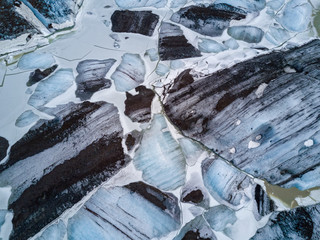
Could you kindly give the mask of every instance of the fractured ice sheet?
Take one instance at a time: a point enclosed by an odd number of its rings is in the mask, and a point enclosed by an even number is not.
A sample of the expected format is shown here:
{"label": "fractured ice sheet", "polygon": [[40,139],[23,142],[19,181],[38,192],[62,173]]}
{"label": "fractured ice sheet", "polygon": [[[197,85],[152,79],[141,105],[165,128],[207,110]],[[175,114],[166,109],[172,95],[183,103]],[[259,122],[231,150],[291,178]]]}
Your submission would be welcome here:
{"label": "fractured ice sheet", "polygon": [[6,157],[8,148],[9,148],[9,143],[7,139],[3,137],[0,136],[0,161]]}
{"label": "fractured ice sheet", "polygon": [[228,29],[227,31],[230,36],[237,40],[239,40],[244,41],[250,43],[260,43],[264,35],[264,33],[260,28],[252,26],[234,26],[229,28]]}
{"label": "fractured ice sheet", "polygon": [[9,210],[13,211],[13,231],[10,239],[26,239],[34,235],[43,227],[59,216],[66,210],[82,199],[87,193],[103,182],[107,180],[128,163],[130,159],[124,154],[122,146],[122,129],[117,108],[113,105],[105,102],[84,102],[79,104],[69,103],[50,110],[50,114],[56,116],[51,120],[40,120],[18,141],[11,147],[8,160],[5,165],[0,165],[0,186],[12,186],[12,192],[9,202]]}
{"label": "fractured ice sheet", "polygon": [[163,60],[171,60],[196,57],[202,56],[201,55],[200,51],[190,44],[183,34],[183,32],[179,26],[166,22],[162,22],[160,29],[159,38],[159,42],[158,46],[160,59]]}
{"label": "fractured ice sheet", "polygon": [[107,73],[116,61],[115,59],[109,58],[111,59],[99,60],[94,60],[92,59],[81,61],[78,65],[76,69],[79,75],[76,78],[76,82],[77,86],[76,95],[78,97],[82,100],[86,100],[90,99],[93,94],[98,91],[104,89],[111,87],[111,81],[105,78]]}
{"label": "fractured ice sheet", "polygon": [[137,54],[125,53],[122,57],[122,59],[121,64],[117,67],[116,71],[112,74],[111,78],[114,80],[115,84],[116,90],[122,92],[129,91],[133,89],[139,85],[144,82],[144,79],[146,71],[144,63],[139,54]]}
{"label": "fractured ice sheet", "polygon": [[32,110],[28,110],[24,112],[17,118],[17,119],[15,123],[16,126],[19,127],[24,127],[28,126],[33,123],[37,121],[39,118],[39,116],[35,114]]}
{"label": "fractured ice sheet", "polygon": [[155,14],[154,14],[150,11],[118,11],[118,10],[113,13],[111,17],[112,25],[112,31],[115,32],[123,32],[136,33],[148,36],[152,36],[155,28],[159,20],[159,16]]}
{"label": "fractured ice sheet", "polygon": [[160,8],[165,7],[166,3],[167,5],[167,0],[115,0],[116,4],[121,8],[126,9],[138,8],[145,7],[151,7]]}
{"label": "fractured ice sheet", "polygon": [[[187,136],[196,139],[215,151],[239,168],[258,178],[266,179],[270,184],[277,184],[284,187],[297,187],[301,190],[320,185],[320,179],[315,175],[307,174],[317,170],[320,165],[319,158],[320,127],[318,117],[320,92],[316,91],[320,77],[319,67],[320,59],[320,40],[314,40],[302,46],[285,51],[275,52],[257,57],[237,64],[232,67],[214,73],[195,81],[190,74],[190,70],[185,70],[175,80],[166,97],[164,107],[167,115],[173,123]],[[268,84],[262,95],[259,99],[256,92],[261,84]],[[307,147],[304,143],[309,139],[313,141],[314,145]],[[295,185],[296,178],[300,180],[299,185]]]}
{"label": "fractured ice sheet", "polygon": [[31,86],[36,83],[47,77],[51,74],[57,69],[58,65],[57,64],[53,65],[53,66],[46,69],[42,71],[40,69],[36,69],[34,72],[30,73],[29,79],[26,85],[29,86]]}
{"label": "fractured ice sheet", "polygon": [[173,195],[169,193],[164,193],[157,189],[142,182],[135,182],[123,187],[100,188],[69,221],[68,228],[68,239],[72,240],[97,239],[101,240],[128,239],[144,239],[144,240],[163,237],[172,231],[178,229],[180,225],[180,211],[177,198]]}
{"label": "fractured ice sheet", "polygon": [[286,211],[278,212],[273,213],[268,221],[267,225],[257,231],[256,235],[251,238],[251,240],[263,240],[267,239],[273,240],[284,239],[305,240],[307,239],[312,240],[316,240],[320,239],[320,204],[306,207],[301,207],[294,209]]}
{"label": "fractured ice sheet", "polygon": [[65,234],[66,236],[67,231],[66,227],[62,220],[58,221],[60,222],[54,224],[50,226],[42,233],[40,237],[39,237],[34,240],[51,240],[49,239],[56,240],[64,240]]}
{"label": "fractured ice sheet", "polygon": [[197,239],[202,240],[217,240],[217,239],[214,233],[208,224],[203,217],[203,216],[200,215],[195,218],[189,222],[182,228],[177,236],[172,239],[175,240],[193,240]]}
{"label": "fractured ice sheet", "polygon": [[18,63],[18,67],[21,69],[26,70],[39,68],[41,69],[45,69],[50,67],[55,63],[55,59],[53,57],[50,53],[40,52],[33,52],[24,55],[21,57]]}
{"label": "fractured ice sheet", "polygon": [[56,28],[58,24],[63,24],[70,21],[73,26],[73,22],[78,10],[79,6],[81,6],[83,0],[20,0],[26,4],[38,19],[49,29],[54,27]]}
{"label": "fractured ice sheet", "polygon": [[236,8],[227,4],[213,4],[206,7],[205,5],[191,6],[186,7],[181,9],[177,12],[173,14],[170,20],[174,22],[179,23],[192,30],[201,34],[213,37],[217,36],[221,36],[224,30],[229,27],[231,20],[240,20],[246,18],[246,12],[238,8]]}
{"label": "fractured ice sheet", "polygon": [[225,41],[224,40],[224,45],[228,48],[234,50],[238,48],[239,46],[238,42],[234,39],[232,38],[229,39]]}
{"label": "fractured ice sheet", "polygon": [[186,165],[184,156],[177,142],[173,138],[168,130],[166,130],[167,126],[165,119],[160,113],[153,116],[150,128],[144,132],[141,144],[136,152],[133,160],[134,164],[138,170],[142,171],[143,175],[142,176],[145,181],[163,190],[173,190],[184,184],[186,172]]}
{"label": "fractured ice sheet", "polygon": [[312,7],[309,2],[310,1],[304,0],[291,0],[293,1],[289,1],[281,12],[279,17],[277,17],[278,22],[286,29],[290,31],[297,32],[301,32],[307,29],[308,26],[310,22],[312,13]]}
{"label": "fractured ice sheet", "polygon": [[45,105],[56,97],[67,91],[73,84],[74,78],[72,69],[58,69],[53,75],[46,79],[40,82],[39,83],[36,88],[34,92],[30,97],[28,101],[28,104],[36,108],[39,108]]}
{"label": "fractured ice sheet", "polygon": [[146,122],[150,121],[151,117],[151,104],[155,94],[151,89],[148,89],[144,86],[137,86],[139,87],[135,88],[136,92],[139,94],[133,95],[126,91],[125,110],[124,112],[132,121],[137,122]]}

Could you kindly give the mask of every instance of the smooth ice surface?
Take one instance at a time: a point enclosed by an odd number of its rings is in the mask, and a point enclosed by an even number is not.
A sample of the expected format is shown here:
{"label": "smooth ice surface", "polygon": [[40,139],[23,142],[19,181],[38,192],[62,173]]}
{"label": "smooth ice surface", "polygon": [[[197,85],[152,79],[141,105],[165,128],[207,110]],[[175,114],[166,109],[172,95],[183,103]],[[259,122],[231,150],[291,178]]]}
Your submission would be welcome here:
{"label": "smooth ice surface", "polygon": [[39,119],[39,116],[35,114],[32,110],[28,110],[24,112],[23,112],[17,119],[15,123],[16,126],[19,127],[25,127],[35,122]]}
{"label": "smooth ice surface", "polygon": [[173,2],[172,0],[170,7],[172,8],[176,8],[183,7],[187,2],[187,0],[174,0]]}
{"label": "smooth ice surface", "polygon": [[49,102],[56,97],[67,91],[67,89],[71,87],[73,84],[74,78],[72,69],[59,69],[59,70],[55,72],[55,74],[50,77],[49,78],[42,81],[38,84],[34,92],[30,97],[28,101],[28,104],[36,108],[43,106]]}
{"label": "smooth ice surface", "polygon": [[265,6],[266,4],[266,0],[219,0],[215,1],[216,4],[220,3],[224,3],[229,4],[236,7],[251,11],[258,11],[262,10]]}
{"label": "smooth ice surface", "polygon": [[161,114],[155,114],[150,129],[146,130],[143,136],[140,147],[138,149],[134,157],[133,162],[137,169],[143,172],[142,176],[145,181],[164,190],[172,190],[184,184],[186,171],[185,170],[186,166],[183,154],[177,142],[173,138],[168,130],[166,130],[167,126],[165,119]]}
{"label": "smooth ice surface", "polygon": [[201,52],[208,53],[219,53],[219,52],[227,50],[227,47],[222,44],[221,44],[214,40],[201,38],[201,42],[198,43],[198,47]]}
{"label": "smooth ice surface", "polygon": [[152,61],[158,61],[159,59],[158,50],[156,48],[153,48],[146,50],[146,53],[149,57],[151,62]]}
{"label": "smooth ice surface", "polygon": [[49,227],[42,233],[40,237],[39,237],[34,240],[64,240],[65,235],[67,231],[65,224],[60,220],[59,222],[54,224]]}
{"label": "smooth ice surface", "polygon": [[187,138],[181,138],[179,139],[178,139],[180,146],[185,157],[188,165],[193,165],[195,164],[197,160],[203,152],[204,151],[200,146],[199,144]]}
{"label": "smooth ice surface", "polygon": [[7,210],[4,210],[0,209],[0,231],[1,229],[1,228],[5,221],[6,213],[7,215]]}
{"label": "smooth ice surface", "polygon": [[185,63],[181,60],[172,60],[170,63],[170,68],[174,70],[181,68],[185,66]]}
{"label": "smooth ice surface", "polygon": [[250,178],[240,171],[234,167],[222,160],[218,159],[215,160],[211,159],[206,159],[202,164],[202,168],[203,178],[204,184],[214,198],[221,203],[234,208],[238,209],[245,205],[250,199],[250,195],[246,189],[252,184]]}
{"label": "smooth ice surface", "polygon": [[162,76],[166,75],[169,71],[170,70],[168,66],[164,64],[160,63],[159,63],[156,69],[156,73],[160,76]]}
{"label": "smooth ice surface", "polygon": [[[85,204],[69,221],[68,228],[68,240],[88,240],[97,239],[102,240],[139,239],[144,240],[162,237],[166,235],[170,232],[177,229],[180,225],[180,221],[179,217],[180,211],[178,207],[178,203],[174,196],[160,192],[156,189],[148,187],[144,190],[144,195],[134,189],[127,187],[116,187],[107,189],[103,188],[99,189]],[[154,204],[160,202],[161,205]],[[144,188],[142,184],[141,188]]]}
{"label": "smooth ice surface", "polygon": [[237,218],[235,214],[235,211],[223,205],[219,205],[211,208],[207,211],[204,213],[204,217],[214,231],[223,231],[230,223],[230,225],[234,224],[237,220]]}
{"label": "smooth ice surface", "polygon": [[139,54],[135,54],[127,53],[122,56],[122,59],[121,64],[117,67],[116,71],[112,74],[111,78],[114,80],[116,89],[118,91],[123,92],[132,90],[140,84],[144,82],[144,79],[146,71],[144,63]]}
{"label": "smooth ice surface", "polygon": [[268,5],[271,9],[275,10],[279,10],[281,7],[285,2],[285,0],[272,0],[267,2],[267,7]]}
{"label": "smooth ice surface", "polygon": [[284,29],[276,27],[269,27],[269,30],[266,32],[265,37],[268,41],[276,45],[282,44],[282,43],[286,41],[290,38],[290,34]]}
{"label": "smooth ice surface", "polygon": [[126,9],[138,8],[145,7],[152,7],[159,8],[163,7],[167,4],[167,0],[115,0],[116,4],[121,8]]}
{"label": "smooth ice surface", "polygon": [[292,0],[287,3],[277,20],[284,28],[290,31],[297,32],[301,32],[307,29],[311,19],[312,10],[312,6],[310,4],[307,0]]}
{"label": "smooth ice surface", "polygon": [[229,39],[224,42],[224,45],[230,49],[234,50],[238,48],[239,46],[238,42],[234,39],[232,38]]}
{"label": "smooth ice surface", "polygon": [[41,69],[45,69],[51,67],[55,62],[55,60],[51,54],[49,53],[41,52],[43,53],[33,52],[22,56],[19,61],[18,64],[18,68],[26,70],[39,68]]}
{"label": "smooth ice surface", "polygon": [[264,33],[261,29],[253,26],[235,26],[228,28],[228,34],[235,39],[238,40],[244,41],[250,43],[258,43],[262,40]]}

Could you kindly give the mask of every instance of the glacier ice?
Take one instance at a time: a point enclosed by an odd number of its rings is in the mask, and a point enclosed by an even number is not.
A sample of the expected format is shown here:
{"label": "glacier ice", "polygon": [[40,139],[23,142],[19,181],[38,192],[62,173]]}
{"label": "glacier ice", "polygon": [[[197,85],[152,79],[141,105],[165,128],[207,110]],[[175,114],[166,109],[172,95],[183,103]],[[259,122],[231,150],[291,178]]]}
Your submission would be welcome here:
{"label": "glacier ice", "polygon": [[23,55],[18,62],[18,67],[21,69],[26,70],[39,68],[41,69],[45,69],[51,67],[55,62],[55,60],[52,54],[43,52],[34,52]]}
{"label": "glacier ice", "polygon": [[72,240],[97,239],[101,240],[128,239],[140,239],[144,240],[158,238],[165,236],[170,232],[176,230],[180,225],[180,211],[177,198],[173,194],[161,192],[157,189],[142,182],[135,182],[123,187],[100,188],[85,204],[69,221],[68,226],[68,239]]}
{"label": "glacier ice", "polygon": [[237,220],[237,218],[233,209],[231,209],[224,205],[219,205],[210,208],[204,213],[204,217],[212,229],[216,231],[222,231],[229,225],[233,225]]}
{"label": "glacier ice", "polygon": [[160,113],[153,116],[150,128],[144,132],[141,144],[135,154],[133,161],[135,167],[143,173],[142,177],[147,182],[163,190],[173,190],[184,184],[186,172],[186,166],[185,159],[178,143],[173,138],[168,130],[166,130],[167,126],[165,118]]}
{"label": "glacier ice", "polygon": [[232,38],[229,39],[225,41],[224,40],[224,45],[228,48],[234,50],[238,48],[239,46],[238,42],[234,39]]}
{"label": "glacier ice", "polygon": [[279,17],[277,17],[277,21],[286,29],[290,31],[297,32],[301,32],[306,30],[311,20],[312,11],[312,7],[308,1],[306,0],[292,0],[287,3],[284,8],[281,12]]}
{"label": "glacier ice", "polygon": [[56,97],[67,91],[67,89],[71,87],[73,84],[74,78],[72,69],[58,69],[53,75],[46,79],[40,82],[39,83],[36,88],[34,92],[30,97],[28,101],[28,104],[36,108],[42,107],[43,106],[52,100]]}
{"label": "glacier ice", "polygon": [[186,159],[187,164],[191,166],[195,164],[198,159],[203,152],[204,151],[198,143],[187,138],[179,138],[178,140],[183,153]]}
{"label": "glacier ice", "polygon": [[120,64],[110,78],[113,79],[115,84],[116,90],[122,92],[129,91],[133,89],[139,85],[144,82],[144,79],[146,71],[144,63],[139,54],[136,54],[126,53],[122,56],[122,60]]}
{"label": "glacier ice", "polygon": [[251,26],[245,25],[247,26],[237,26],[229,27],[227,31],[228,34],[235,39],[238,40],[244,41],[250,43],[259,43],[262,39],[264,35],[264,33],[261,29],[257,27]]}
{"label": "glacier ice", "polygon": [[151,7],[160,8],[165,7],[166,3],[167,5],[167,0],[115,0],[116,4],[121,8],[126,9],[138,8],[145,7]]}
{"label": "glacier ice", "polygon": [[149,57],[151,62],[152,61],[158,61],[159,59],[158,50],[156,48],[153,48],[146,50],[146,53]]}
{"label": "glacier ice", "polygon": [[3,209],[0,209],[0,231],[2,226],[5,222],[5,219],[8,211]]}
{"label": "glacier ice", "polygon": [[67,229],[65,225],[62,220],[59,220],[59,222],[54,224],[50,226],[46,229],[44,231],[41,235],[41,236],[35,239],[36,240],[64,240],[67,232]]}
{"label": "glacier ice", "polygon": [[221,3],[229,4],[230,5],[243,9],[250,11],[259,11],[263,9],[266,5],[266,0],[219,0],[215,1],[216,4]]}
{"label": "glacier ice", "polygon": [[162,76],[166,75],[169,71],[170,70],[168,66],[164,64],[160,63],[159,63],[155,71],[157,75]]}
{"label": "glacier ice", "polygon": [[179,60],[174,60],[170,61],[170,68],[174,70],[181,68],[185,66],[185,63],[181,60],[177,59]]}
{"label": "glacier ice", "polygon": [[272,25],[267,32],[266,31],[265,37],[267,40],[275,45],[279,45],[283,43],[289,39],[290,38],[290,34],[284,29],[276,27],[272,27]]}
{"label": "glacier ice", "polygon": [[273,10],[277,11],[278,10],[282,7],[285,2],[285,0],[272,0],[267,2],[267,6],[268,6]]}
{"label": "glacier ice", "polygon": [[39,118],[39,116],[35,114],[32,110],[28,110],[24,112],[17,118],[17,119],[15,123],[16,126],[19,127],[24,127],[28,126],[33,123],[37,121]]}
{"label": "glacier ice", "polygon": [[214,40],[201,38],[200,40],[202,40],[198,43],[198,47],[201,52],[208,53],[218,53],[227,50],[227,47],[220,43]]}

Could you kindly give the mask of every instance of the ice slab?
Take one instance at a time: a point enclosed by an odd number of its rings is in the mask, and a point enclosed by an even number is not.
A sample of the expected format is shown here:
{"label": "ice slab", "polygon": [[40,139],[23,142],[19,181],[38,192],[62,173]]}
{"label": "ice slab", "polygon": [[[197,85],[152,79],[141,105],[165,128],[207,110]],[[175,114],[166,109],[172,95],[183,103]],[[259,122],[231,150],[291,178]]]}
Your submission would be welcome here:
{"label": "ice slab", "polygon": [[229,225],[233,225],[237,220],[237,218],[234,210],[227,207],[228,206],[223,205],[219,205],[213,207],[209,209],[204,213],[204,217],[212,229],[216,231],[222,231]]}
{"label": "ice slab", "polygon": [[160,8],[165,7],[166,3],[167,5],[167,0],[115,0],[116,4],[121,8],[126,9],[138,8],[145,7],[151,7]]}
{"label": "ice slab", "polygon": [[251,26],[245,25],[247,26],[235,26],[228,28],[228,30],[227,31],[230,36],[237,40],[246,41],[244,42],[253,43],[260,43],[264,35],[264,33],[261,29],[257,27]]}
{"label": "ice slab", "polygon": [[50,67],[55,63],[55,59],[54,58],[50,53],[40,52],[33,52],[24,55],[21,57],[18,63],[18,67],[21,69],[26,70],[39,68],[41,69],[45,69]]}
{"label": "ice slab", "polygon": [[201,38],[201,42],[198,43],[198,47],[201,52],[208,53],[218,53],[227,50],[228,48],[224,45],[214,40]]}
{"label": "ice slab", "polygon": [[31,125],[31,124],[36,122],[39,118],[39,116],[35,114],[32,110],[28,110],[24,112],[23,112],[17,119],[15,123],[16,126],[19,127],[25,127]]}
{"label": "ice slab", "polygon": [[59,222],[54,224],[50,226],[42,233],[40,237],[39,237],[34,240],[51,240],[49,239],[56,240],[64,240],[66,235],[67,231],[66,227],[62,220],[59,220]]}

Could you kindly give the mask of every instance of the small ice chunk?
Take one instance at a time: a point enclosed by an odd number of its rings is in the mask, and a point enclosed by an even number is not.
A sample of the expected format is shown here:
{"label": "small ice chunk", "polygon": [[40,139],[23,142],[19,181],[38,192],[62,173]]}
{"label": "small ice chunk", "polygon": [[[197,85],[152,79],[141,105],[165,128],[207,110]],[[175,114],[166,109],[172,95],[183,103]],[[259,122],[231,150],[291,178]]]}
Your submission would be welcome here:
{"label": "small ice chunk", "polygon": [[129,91],[133,89],[139,85],[144,82],[144,79],[146,71],[144,63],[139,54],[135,54],[127,53],[122,56],[122,60],[121,64],[117,67],[116,71],[112,74],[111,79],[113,79],[115,83],[116,90],[122,92]]}
{"label": "small ice chunk", "polygon": [[260,146],[260,143],[256,142],[251,140],[250,142],[249,140],[248,147],[250,149],[256,148]]}
{"label": "small ice chunk", "polygon": [[121,8],[126,9],[138,8],[145,7],[151,7],[160,8],[165,7],[166,3],[167,5],[167,0],[115,0],[116,4]]}
{"label": "small ice chunk", "polygon": [[17,119],[15,123],[16,126],[19,127],[24,127],[28,126],[33,123],[37,121],[39,118],[39,116],[35,114],[32,110],[28,110],[24,112],[17,118]]}
{"label": "small ice chunk", "polygon": [[182,150],[187,162],[187,164],[191,166],[195,164],[198,158],[199,158],[203,151],[199,145],[199,144],[187,138],[181,138],[178,140]]}
{"label": "small ice chunk", "polygon": [[228,34],[235,39],[238,40],[244,41],[250,43],[258,43],[262,40],[264,33],[260,28],[252,26],[232,26],[234,27],[229,27],[227,31]]}
{"label": "small ice chunk", "polygon": [[180,8],[184,6],[187,2],[187,0],[173,0],[171,3],[170,7],[173,8]]}
{"label": "small ice chunk", "polygon": [[214,40],[201,38],[201,42],[198,43],[198,47],[201,52],[208,53],[218,53],[227,50],[227,47],[222,44],[219,43]]}
{"label": "small ice chunk", "polygon": [[156,48],[152,48],[147,50],[146,51],[146,55],[148,55],[151,61],[158,61],[159,59],[158,50]]}
{"label": "small ice chunk", "polygon": [[229,39],[225,41],[224,40],[224,45],[228,48],[234,50],[238,48],[239,46],[238,42],[234,39],[232,38]]}
{"label": "small ice chunk", "polygon": [[314,142],[312,139],[309,139],[305,141],[304,144],[306,147],[309,147],[313,146]]}
{"label": "small ice chunk", "polygon": [[289,66],[287,66],[284,68],[284,72],[287,73],[296,73],[296,69],[293,68]]}
{"label": "small ice chunk", "polygon": [[181,68],[185,66],[185,63],[181,60],[172,60],[170,63],[170,68],[174,70]]}
{"label": "small ice chunk", "polygon": [[261,98],[263,95],[264,90],[265,90],[268,85],[269,84],[263,83],[262,84],[261,83],[255,93],[257,97],[257,98]]}
{"label": "small ice chunk", "polygon": [[166,75],[169,71],[170,70],[168,66],[164,64],[160,63],[159,63],[156,69],[156,73],[160,76],[162,76]]}
{"label": "small ice chunk", "polygon": [[276,11],[280,9],[281,7],[285,2],[285,0],[272,0],[267,2],[267,6],[271,8],[272,10]]}
{"label": "small ice chunk", "polygon": [[43,230],[45,231],[41,234],[42,235],[35,240],[50,240],[48,239],[57,240],[63,240],[67,231],[65,224],[60,220],[59,222],[54,224],[50,226],[47,229]]}
{"label": "small ice chunk", "polygon": [[29,95],[33,93],[33,90],[31,88],[27,88],[25,92],[25,93]]}
{"label": "small ice chunk", "polygon": [[56,97],[67,91],[67,89],[71,87],[73,85],[74,79],[73,74],[73,70],[71,69],[59,69],[59,70],[55,72],[55,74],[44,80],[39,82],[34,92],[30,97],[28,101],[28,104],[36,108],[43,106],[49,102]]}
{"label": "small ice chunk", "polygon": [[22,56],[19,61],[18,63],[18,67],[21,69],[22,69],[26,70],[39,68],[40,69],[45,69],[51,67],[55,62],[55,60],[51,54],[42,52],[42,53],[37,52],[33,52]]}
{"label": "small ice chunk", "polygon": [[265,37],[267,40],[275,45],[277,45],[281,44],[289,39],[290,37],[289,33],[285,30],[281,28],[274,27],[270,27],[268,31],[266,32]]}
{"label": "small ice chunk", "polygon": [[186,173],[186,165],[184,156],[178,143],[173,138],[168,130],[166,130],[167,126],[165,119],[161,114],[156,114],[153,118],[150,129],[146,130],[143,136],[140,147],[138,149],[133,159],[133,163],[138,170],[142,171],[142,176],[145,181],[163,190],[173,190],[184,184]]}
{"label": "small ice chunk", "polygon": [[290,31],[297,32],[302,32],[306,30],[311,20],[312,11],[312,7],[308,1],[309,0],[292,0],[287,3],[280,15],[276,20],[286,29]]}
{"label": "small ice chunk", "polygon": [[232,154],[234,154],[236,151],[237,150],[233,147],[228,151]]}
{"label": "small ice chunk", "polygon": [[237,218],[235,214],[235,211],[224,205],[219,205],[209,209],[208,211],[204,213],[204,217],[209,224],[212,229],[216,231],[223,231],[227,226],[229,224],[233,225],[237,220]]}

